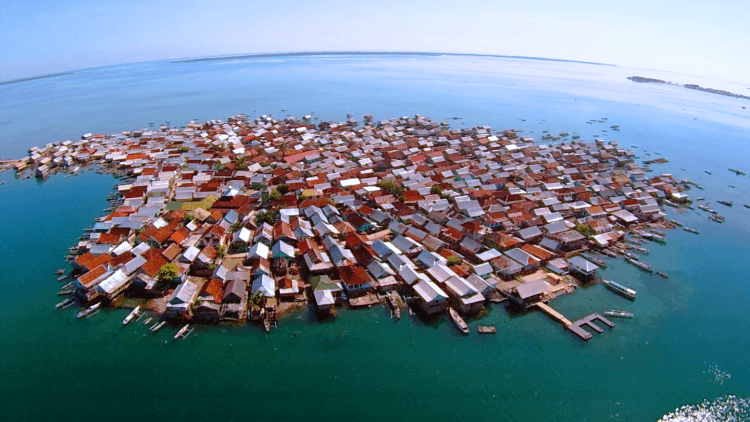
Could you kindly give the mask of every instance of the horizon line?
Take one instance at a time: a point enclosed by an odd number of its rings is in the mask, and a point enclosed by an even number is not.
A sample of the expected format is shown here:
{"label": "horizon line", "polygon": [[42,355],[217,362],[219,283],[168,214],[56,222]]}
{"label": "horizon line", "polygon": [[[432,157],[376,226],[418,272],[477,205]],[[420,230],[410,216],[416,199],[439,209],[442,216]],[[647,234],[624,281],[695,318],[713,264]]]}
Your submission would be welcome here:
{"label": "horizon line", "polygon": [[618,66],[613,64],[554,58],[527,56],[503,55],[472,53],[426,52],[403,52],[393,51],[389,52],[367,51],[313,51],[309,52],[287,52],[265,53],[243,53],[235,55],[210,56],[176,59],[161,59],[120,63],[111,65],[97,66],[50,73],[0,81],[0,86],[73,74],[80,72],[119,66],[167,61],[173,64],[207,61],[240,60],[275,57],[333,56],[364,56],[368,55],[393,56],[423,56],[427,57],[450,56],[482,57],[563,62],[575,63],[602,66]]}

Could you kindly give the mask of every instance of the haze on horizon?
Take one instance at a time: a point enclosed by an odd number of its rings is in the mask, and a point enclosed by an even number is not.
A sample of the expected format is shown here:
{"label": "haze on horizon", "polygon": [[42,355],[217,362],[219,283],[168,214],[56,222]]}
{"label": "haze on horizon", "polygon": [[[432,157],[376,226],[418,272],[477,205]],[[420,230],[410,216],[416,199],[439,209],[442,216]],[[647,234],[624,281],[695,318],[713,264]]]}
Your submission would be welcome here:
{"label": "haze on horizon", "polygon": [[335,0],[300,5],[267,1],[229,1],[216,5],[192,0],[152,2],[114,0],[106,3],[84,0],[73,2],[49,0],[30,3],[17,0],[7,0],[0,4],[0,80],[4,81],[87,68],[153,60],[277,52],[345,51],[466,53],[539,57],[603,63],[673,72],[719,80],[750,84],[750,25],[745,21],[750,14],[750,3],[719,0],[713,2],[685,1],[635,0],[623,5],[578,1],[558,2],[542,0],[508,3],[471,0],[459,3],[442,0],[426,3],[384,0],[371,5]]}

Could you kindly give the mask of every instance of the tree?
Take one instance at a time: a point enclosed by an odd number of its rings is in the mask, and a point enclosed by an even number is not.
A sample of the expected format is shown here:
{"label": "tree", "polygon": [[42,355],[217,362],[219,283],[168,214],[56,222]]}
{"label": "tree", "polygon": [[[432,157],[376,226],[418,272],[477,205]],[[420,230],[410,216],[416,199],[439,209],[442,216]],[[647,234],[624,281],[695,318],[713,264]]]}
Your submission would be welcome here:
{"label": "tree", "polygon": [[241,156],[236,159],[236,166],[237,170],[247,170],[249,166],[244,156]]}
{"label": "tree", "polygon": [[217,257],[222,258],[224,258],[226,255],[226,247],[225,245],[222,245],[218,246],[216,251],[217,253]]}
{"label": "tree", "polygon": [[439,185],[433,185],[430,191],[431,194],[442,195],[442,191]]}
{"label": "tree", "polygon": [[271,201],[275,201],[279,199],[281,195],[281,194],[278,189],[274,188],[272,191],[269,195],[270,202]]}
{"label": "tree", "polygon": [[377,182],[377,186],[391,194],[395,196],[400,196],[403,191],[403,187],[395,182],[391,180],[381,180]]}
{"label": "tree", "polygon": [[575,228],[575,229],[586,237],[589,238],[594,236],[595,234],[594,230],[589,226],[586,224],[578,224]]}
{"label": "tree", "polygon": [[258,226],[265,222],[271,225],[273,225],[275,221],[275,212],[271,210],[263,210],[256,213],[255,217],[255,221]]}
{"label": "tree", "polygon": [[462,263],[462,258],[457,256],[452,256],[447,258],[447,262],[449,266],[451,266],[458,265]]}
{"label": "tree", "polygon": [[242,226],[243,226],[241,221],[236,221],[236,222],[232,224],[229,231],[233,233],[238,231],[241,230]]}
{"label": "tree", "polygon": [[283,195],[289,192],[289,186],[286,184],[279,184],[275,189],[279,191],[279,193]]}
{"label": "tree", "polygon": [[174,263],[169,263],[162,266],[159,270],[157,274],[159,281],[164,282],[168,282],[174,280],[178,275],[179,271],[179,267]]}

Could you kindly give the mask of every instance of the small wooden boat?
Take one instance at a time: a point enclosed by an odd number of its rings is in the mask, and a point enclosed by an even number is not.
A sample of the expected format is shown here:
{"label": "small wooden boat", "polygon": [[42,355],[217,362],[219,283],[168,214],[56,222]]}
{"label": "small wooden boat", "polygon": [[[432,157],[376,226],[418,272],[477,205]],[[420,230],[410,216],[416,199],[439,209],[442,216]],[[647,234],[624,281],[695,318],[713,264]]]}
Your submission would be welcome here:
{"label": "small wooden boat", "polygon": [[73,294],[75,290],[75,287],[71,286],[66,287],[64,286],[58,293],[58,295],[62,296],[69,295]]}
{"label": "small wooden boat", "polygon": [[57,269],[55,272],[56,276],[57,275],[65,274],[65,269]]}
{"label": "small wooden boat", "polygon": [[149,317],[144,321],[144,325],[148,325],[149,324],[153,321],[153,317]]}
{"label": "small wooden boat", "polygon": [[468,326],[463,319],[454,309],[449,307],[448,310],[450,318],[451,318],[456,325],[464,334],[468,334],[469,330]]}
{"label": "small wooden boat", "polygon": [[683,231],[684,230],[691,233],[698,234],[699,234],[699,231],[695,229],[688,227],[683,227]]}
{"label": "small wooden boat", "polygon": [[124,326],[128,324],[135,316],[139,315],[140,307],[141,306],[138,306],[134,309],[123,319],[122,324]]}
{"label": "small wooden boat", "polygon": [[494,326],[479,326],[478,329],[478,333],[483,334],[496,334],[498,329]]}
{"label": "small wooden boat", "polygon": [[717,203],[730,207],[734,206],[733,205],[733,203],[728,201],[718,200],[717,199]]}
{"label": "small wooden boat", "polygon": [[68,275],[62,275],[56,279],[58,280],[56,281],[62,281],[66,279],[67,277],[68,279]]}
{"label": "small wooden boat", "polygon": [[165,324],[166,326],[166,321],[162,321],[154,324],[150,329],[151,332],[155,332],[159,330],[164,327]]}
{"label": "small wooden boat", "polygon": [[263,322],[264,328],[266,332],[270,332],[271,324],[272,323],[268,320],[270,319],[264,319]]}
{"label": "small wooden boat", "polygon": [[615,310],[609,310],[604,312],[606,314],[605,315],[618,317],[627,318],[631,318],[635,316],[631,313],[625,311]]}
{"label": "small wooden boat", "polygon": [[75,302],[73,298],[68,298],[56,304],[55,307],[57,309],[65,309],[70,306]]}
{"label": "small wooden boat", "polygon": [[659,271],[657,271],[656,274],[665,279],[669,278],[667,274],[663,272]]}
{"label": "small wooden boat", "polygon": [[174,336],[174,340],[176,340],[180,338],[185,338],[189,335],[192,330],[190,330],[190,324],[187,324],[181,328]]}
{"label": "small wooden boat", "polygon": [[76,316],[77,318],[88,317],[92,315],[97,312],[101,304],[101,302],[99,302],[95,304],[78,312]]}

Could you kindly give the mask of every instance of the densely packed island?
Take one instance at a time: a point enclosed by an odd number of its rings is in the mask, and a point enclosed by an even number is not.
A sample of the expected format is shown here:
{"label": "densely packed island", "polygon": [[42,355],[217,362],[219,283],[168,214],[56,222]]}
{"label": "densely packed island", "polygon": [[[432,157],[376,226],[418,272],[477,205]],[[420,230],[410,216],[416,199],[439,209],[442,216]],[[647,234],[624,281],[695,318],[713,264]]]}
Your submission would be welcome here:
{"label": "densely packed island", "polygon": [[[462,316],[476,316],[493,302],[508,301],[516,310],[537,306],[587,340],[579,328],[602,316],[594,314],[574,324],[545,304],[585,283],[598,282],[597,268],[606,264],[603,255],[623,257],[643,271],[654,271],[633,252],[647,254],[643,239],[664,242],[663,228],[674,228],[675,221],[666,220],[660,205],[680,206],[689,202],[686,185],[666,173],[652,178],[635,160],[635,154],[612,141],[574,141],[540,145],[513,130],[494,131],[489,127],[454,129],[421,116],[375,121],[368,115],[361,124],[352,118],[340,123],[313,123],[310,119],[234,116],[225,121],[191,122],[183,128],[163,127],[107,135],[87,134],[77,141],[66,141],[30,149],[28,156],[13,163],[19,175],[46,177],[57,170],[74,174],[90,167],[122,179],[108,199],[111,204],[66,256],[73,268],[70,275],[61,270],[60,281],[69,281],[60,292],[72,296],[57,307],[80,304],[82,317],[108,306],[136,307],[124,322],[147,311],[156,324],[184,322],[259,321],[270,331],[282,311],[311,305],[322,318],[335,313],[338,306],[362,307],[388,302],[396,319],[403,308],[424,318],[448,312],[462,332],[468,330]],[[608,288],[631,299],[636,291],[605,279]],[[494,327],[480,327],[480,332],[494,332]]]}

